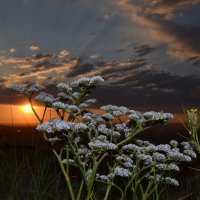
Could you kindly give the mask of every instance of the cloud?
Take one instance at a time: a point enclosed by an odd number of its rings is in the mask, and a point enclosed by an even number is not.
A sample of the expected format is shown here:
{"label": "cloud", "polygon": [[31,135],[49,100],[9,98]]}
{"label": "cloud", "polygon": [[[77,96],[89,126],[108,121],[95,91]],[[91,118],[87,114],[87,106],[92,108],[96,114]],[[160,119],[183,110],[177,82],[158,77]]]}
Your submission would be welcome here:
{"label": "cloud", "polygon": [[[198,23],[197,24],[189,25],[185,23],[179,22],[179,16],[180,12],[190,12],[190,17],[193,15],[192,10],[192,6],[193,6],[200,2],[199,0],[190,1],[186,0],[178,1],[180,0],[168,0],[170,1],[163,0],[151,1],[153,0],[135,1],[121,0],[117,3],[125,10],[126,14],[131,16],[134,23],[135,23],[141,26],[137,27],[134,32],[137,33],[140,38],[143,37],[146,42],[155,45],[163,44],[167,45],[166,54],[171,57],[182,60],[189,60],[194,57],[198,58],[196,64],[199,63],[200,57],[200,49],[198,44],[200,43],[200,39],[198,34],[200,30],[200,27]],[[186,19],[187,16],[183,15],[182,20]],[[185,8],[191,8],[191,10],[189,11]]]}
{"label": "cloud", "polygon": [[[54,62],[50,60],[48,60],[41,62],[37,63],[30,68],[31,69],[30,71],[14,73],[6,77],[8,82],[13,82],[14,79],[16,83],[17,82],[21,82],[27,80],[33,80],[33,81],[39,77],[49,76],[49,74],[53,73],[53,75],[55,78],[57,74],[58,75],[62,73],[66,74],[70,72],[70,68],[71,69],[75,68],[78,64],[80,62],[81,62],[79,58],[74,58],[67,61],[63,61],[55,60]],[[3,78],[5,78],[4,76]]]}
{"label": "cloud", "polygon": [[144,56],[150,53],[155,49],[153,48],[148,44],[144,44],[146,45],[140,45],[133,48],[135,54],[140,57]]}
{"label": "cloud", "polygon": [[9,50],[10,53],[15,53],[16,51],[16,49],[14,48],[12,48],[10,49]]}
{"label": "cloud", "polygon": [[32,51],[38,51],[40,48],[37,46],[32,45],[32,47],[31,45],[29,49]]}
{"label": "cloud", "polygon": [[13,65],[18,64],[26,64],[35,63],[42,62],[46,59],[50,59],[56,56],[49,54],[36,54],[36,55],[29,57],[8,57],[2,56],[1,59],[1,64],[8,64],[12,65],[13,63]]}
{"label": "cloud", "polygon": [[65,50],[63,50],[59,52],[58,56],[59,58],[63,58],[69,55],[70,54],[69,51]]}
{"label": "cloud", "polygon": [[30,64],[22,64],[18,65],[14,68],[19,69],[28,69],[32,67],[32,65]]}

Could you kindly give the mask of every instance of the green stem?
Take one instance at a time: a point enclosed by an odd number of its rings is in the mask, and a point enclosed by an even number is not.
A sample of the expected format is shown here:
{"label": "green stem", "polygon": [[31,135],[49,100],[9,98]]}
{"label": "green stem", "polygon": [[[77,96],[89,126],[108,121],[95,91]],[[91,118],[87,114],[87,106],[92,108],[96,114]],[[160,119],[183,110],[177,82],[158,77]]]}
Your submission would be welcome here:
{"label": "green stem", "polygon": [[91,196],[94,184],[94,183],[96,176],[96,175],[98,168],[99,165],[102,161],[107,155],[107,153],[104,153],[101,157],[97,163],[96,157],[94,160],[93,158],[93,165],[92,174],[90,180],[88,185],[87,183],[87,195],[86,200],[89,200]]}
{"label": "green stem", "polygon": [[45,113],[46,115],[47,106],[45,104],[45,107],[42,118],[42,121],[44,121]]}
{"label": "green stem", "polygon": [[126,195],[129,187],[134,179],[136,178],[137,174],[137,172],[135,175],[131,177],[131,178],[126,185],[126,186],[124,190],[123,198],[120,199],[126,200]]}
{"label": "green stem", "polygon": [[70,146],[66,145],[66,162],[67,160],[66,167],[66,172],[69,176],[69,147]]}
{"label": "green stem", "polygon": [[60,157],[54,149],[52,149],[52,150],[58,161],[63,174],[67,183],[71,199],[71,200],[75,200],[75,198],[71,183],[69,175],[67,174],[63,165]]}
{"label": "green stem", "polygon": [[133,132],[127,137],[123,140],[117,144],[118,146],[123,144],[130,140],[136,135],[145,130],[151,127],[152,126],[148,126],[148,127],[143,128],[137,131]]}
{"label": "green stem", "polygon": [[109,194],[112,187],[112,184],[108,184],[110,185],[107,187],[106,193],[104,199],[105,200],[107,200]]}
{"label": "green stem", "polygon": [[30,102],[31,108],[39,122],[41,123],[39,124],[43,123],[43,122],[42,118],[41,120],[34,108],[33,105],[31,98],[28,98],[29,102]]}
{"label": "green stem", "polygon": [[79,189],[77,197],[77,200],[79,200],[81,197],[81,193],[83,188],[84,182],[84,180],[82,179]]}

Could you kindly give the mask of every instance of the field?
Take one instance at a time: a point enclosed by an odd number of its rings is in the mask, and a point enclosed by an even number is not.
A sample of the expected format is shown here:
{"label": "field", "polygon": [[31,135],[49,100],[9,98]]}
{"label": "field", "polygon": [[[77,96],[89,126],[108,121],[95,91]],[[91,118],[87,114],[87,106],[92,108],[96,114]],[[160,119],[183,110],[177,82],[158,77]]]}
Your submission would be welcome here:
{"label": "field", "polygon": [[[35,127],[12,127],[0,126],[0,166],[1,170],[0,177],[0,199],[16,200],[25,199],[35,200],[54,199],[59,200],[70,199],[68,196],[67,187],[65,187],[65,181],[57,163],[49,148],[39,133],[35,129]],[[191,200],[200,199],[200,171],[199,158],[191,163],[181,166],[181,171],[176,177],[180,183],[180,187],[168,187],[166,191],[163,193],[162,200],[180,200],[184,199]],[[181,141],[185,139],[178,134],[186,135],[186,132],[181,124],[170,123],[165,126],[158,125],[143,133],[139,137],[143,139],[148,140],[156,144],[169,142],[169,140],[174,139]],[[74,172],[73,179],[75,186],[77,181],[76,172]],[[101,188],[96,188],[101,194]]]}

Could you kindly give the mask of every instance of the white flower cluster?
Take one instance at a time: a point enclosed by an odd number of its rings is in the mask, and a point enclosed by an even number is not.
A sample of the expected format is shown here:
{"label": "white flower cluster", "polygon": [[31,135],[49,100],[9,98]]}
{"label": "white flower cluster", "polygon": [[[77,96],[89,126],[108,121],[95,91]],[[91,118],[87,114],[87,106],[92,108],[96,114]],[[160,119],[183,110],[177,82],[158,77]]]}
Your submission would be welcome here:
{"label": "white flower cluster", "polygon": [[189,156],[193,158],[197,158],[197,157],[196,153],[192,150],[188,149],[185,149],[183,152],[184,154]]}
{"label": "white flower cluster", "polygon": [[115,129],[118,131],[123,131],[127,126],[127,124],[126,123],[123,123],[119,124],[115,124]]}
{"label": "white flower cluster", "polygon": [[45,87],[43,86],[35,85],[31,85],[27,90],[28,93],[37,92],[38,92],[45,89]]}
{"label": "white flower cluster", "polygon": [[119,116],[127,114],[127,113],[129,110],[129,109],[123,106],[109,105],[105,105],[107,106],[102,106],[101,109],[102,110],[106,112],[110,113],[114,116],[119,117]]}
{"label": "white flower cluster", "polygon": [[107,128],[105,124],[100,124],[97,129],[99,129],[97,130],[101,133],[103,133],[107,135],[111,135],[112,131],[111,129]]}
{"label": "white flower cluster", "polygon": [[11,84],[6,87],[20,93],[23,93],[27,90],[26,85],[18,84]]}
{"label": "white flower cluster", "polygon": [[114,116],[113,115],[109,113],[106,113],[101,116],[107,120],[112,121],[114,120]]}
{"label": "white flower cluster", "polygon": [[8,88],[20,93],[25,94],[32,94],[33,92],[37,92],[42,90],[46,88],[43,86],[35,85],[31,85],[28,89],[25,84],[11,84],[7,86]]}
{"label": "white flower cluster", "polygon": [[160,170],[176,171],[180,171],[179,167],[175,164],[173,163],[168,164],[162,163],[158,163],[160,164],[156,164],[155,167]]}
{"label": "white flower cluster", "polygon": [[94,76],[90,78],[83,77],[78,80],[72,83],[72,86],[84,87],[88,88],[86,87],[92,87],[97,85],[103,82],[105,80],[100,76]]}
{"label": "white flower cluster", "polygon": [[140,121],[144,120],[144,118],[142,114],[142,113],[139,112],[134,110],[129,110],[128,113],[128,118],[131,120]]}
{"label": "white flower cluster", "polygon": [[38,125],[36,129],[41,132],[53,133],[58,132],[63,130],[67,131],[70,130],[71,127],[74,126],[74,123],[70,122],[68,122],[61,120],[57,119],[53,119],[48,122],[45,122],[41,124]]}
{"label": "white flower cluster", "polygon": [[105,134],[111,137],[111,138],[114,137],[114,138],[118,138],[122,135],[117,131],[115,131],[109,128],[107,128],[105,124],[100,124],[98,127],[98,131],[101,133]]}
{"label": "white flower cluster", "polygon": [[165,177],[164,180],[165,183],[170,184],[175,186],[179,186],[179,182],[175,179],[169,177]]}
{"label": "white flower cluster", "polygon": [[189,142],[182,142],[181,144],[185,150],[193,150],[193,147],[191,143]]}
{"label": "white flower cluster", "polygon": [[126,144],[128,145],[124,145],[122,148],[122,150],[125,150],[130,151],[136,154],[137,155],[138,154],[139,155],[142,151],[142,147],[140,147],[134,144]]}
{"label": "white flower cluster", "polygon": [[35,97],[35,100],[43,102],[46,104],[51,104],[57,100],[53,97],[53,95],[45,93],[46,92],[40,92],[40,94]]}
{"label": "white flower cluster", "polygon": [[148,153],[157,151],[157,147],[153,144],[149,144],[148,146],[144,146],[142,150],[143,153]]}
{"label": "white flower cluster", "polygon": [[153,162],[152,156],[151,156],[147,154],[140,154],[136,156],[138,157],[137,158],[141,160],[143,160],[145,165],[151,165]]}
{"label": "white flower cluster", "polygon": [[133,164],[133,160],[128,156],[124,154],[120,155],[119,154],[116,158],[116,160],[120,162],[124,167],[129,168],[133,168],[134,167]]}
{"label": "white flower cluster", "polygon": [[191,162],[192,160],[190,156],[186,155],[184,155],[184,154],[179,152],[178,150],[174,150],[172,149],[171,151],[167,153],[168,158],[169,158],[176,161],[180,161]]}
{"label": "white flower cluster", "polygon": [[71,112],[75,113],[79,113],[80,111],[80,109],[75,105],[69,105],[68,108],[69,108]]}
{"label": "white flower cluster", "polygon": [[113,150],[117,149],[117,145],[114,144],[114,143],[104,140],[95,139],[93,140],[92,141],[88,143],[89,147],[94,150]]}
{"label": "white flower cluster", "polygon": [[131,176],[131,172],[127,169],[124,168],[120,166],[117,166],[114,170],[113,174],[116,176],[126,177],[130,177]]}
{"label": "white flower cluster", "polygon": [[93,104],[97,102],[97,100],[95,99],[89,99],[84,102],[87,104]]}
{"label": "white flower cluster", "polygon": [[169,144],[175,148],[178,146],[178,142],[176,140],[172,140],[168,143],[171,143]]}
{"label": "white flower cluster", "polygon": [[168,184],[176,186],[179,186],[179,184],[177,180],[170,177],[163,177],[162,175],[158,174],[157,174],[153,176],[151,175],[147,175],[147,177],[146,175],[147,179],[152,180],[159,182]]}
{"label": "white flower cluster", "polygon": [[89,107],[89,105],[85,103],[81,103],[79,106],[80,109],[85,109]]}
{"label": "white flower cluster", "polygon": [[74,130],[78,132],[80,131],[84,131],[87,130],[88,127],[83,123],[81,122],[79,123],[75,123]]}
{"label": "white flower cluster", "polygon": [[69,106],[69,105],[64,103],[60,101],[55,101],[57,102],[52,103],[52,107],[56,109],[60,109],[64,110],[68,108]]}
{"label": "white flower cluster", "polygon": [[58,89],[65,92],[67,94],[71,94],[72,90],[72,87],[69,86],[69,84],[61,83],[60,82],[57,86]]}
{"label": "white flower cluster", "polygon": [[160,151],[166,152],[166,153],[171,151],[171,146],[168,144],[160,144],[158,145],[157,146],[157,150]]}
{"label": "white flower cluster", "polygon": [[143,115],[145,118],[149,120],[149,119],[152,120],[168,120],[173,118],[173,115],[170,113],[157,112],[153,111],[148,111],[150,112],[145,112]]}
{"label": "white flower cluster", "polygon": [[68,100],[72,100],[73,98],[69,95],[65,94],[67,93],[61,92],[57,94],[58,98],[61,99]]}
{"label": "white flower cluster", "polygon": [[165,155],[158,152],[154,152],[156,153],[153,153],[152,157],[155,161],[164,162],[166,160],[166,156]]}
{"label": "white flower cluster", "polygon": [[62,164],[67,164],[67,162],[70,164],[75,164],[75,160],[71,159],[67,160],[68,159],[63,159],[62,162]]}
{"label": "white flower cluster", "polygon": [[105,175],[99,175],[98,173],[97,178],[103,181],[107,182],[114,179],[116,176],[121,176],[119,177],[127,178],[131,176],[131,172],[127,169],[120,166],[118,166],[114,168],[113,172],[108,174],[107,176]]}

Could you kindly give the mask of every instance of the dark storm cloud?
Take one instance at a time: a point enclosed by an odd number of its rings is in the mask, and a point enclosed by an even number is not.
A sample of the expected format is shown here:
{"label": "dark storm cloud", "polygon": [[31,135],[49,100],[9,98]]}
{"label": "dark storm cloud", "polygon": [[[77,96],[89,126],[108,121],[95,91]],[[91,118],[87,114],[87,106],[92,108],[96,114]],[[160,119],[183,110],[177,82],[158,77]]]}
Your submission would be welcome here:
{"label": "dark storm cloud", "polygon": [[93,71],[94,69],[95,71],[95,66],[92,64],[88,63],[85,63],[81,64],[81,62],[79,65],[73,68],[73,70],[72,70],[68,73],[66,77],[73,77],[77,76],[82,75],[82,76],[88,73]]}
{"label": "dark storm cloud", "polygon": [[[181,107],[182,104],[187,105],[198,105],[200,101],[199,92],[200,92],[200,88],[199,86],[200,80],[192,77],[178,77],[168,74],[163,73],[157,74],[153,74],[149,71],[144,73],[144,72],[122,80],[121,86],[116,86],[112,85],[108,87],[99,89],[101,91],[95,91],[95,93],[102,104],[106,103],[107,104],[115,98],[115,104],[133,106],[131,105],[139,106],[137,105],[144,106],[148,101],[148,106],[156,106],[159,108],[165,109],[165,106],[174,105]],[[125,82],[128,84],[124,85],[124,83]],[[162,82],[159,80],[163,80]]]}
{"label": "dark storm cloud", "polygon": [[[199,60],[200,54],[200,48],[198,44],[200,43],[199,30],[200,32],[199,18],[196,18],[200,15],[195,15],[195,13],[199,13],[200,9],[199,0],[194,1],[184,0],[180,1],[176,0],[175,1],[171,0],[170,1],[166,0],[155,1],[149,0],[139,1],[141,2],[136,1],[120,0],[119,5],[123,7],[132,18],[135,23],[142,25],[144,30],[140,31],[147,41],[151,42],[165,43],[168,45],[167,54],[172,57],[184,60],[191,58],[198,57],[197,60]],[[185,19],[187,23],[183,23]],[[193,14],[195,16],[192,18]]]}
{"label": "dark storm cloud", "polygon": [[143,45],[137,46],[133,48],[135,54],[140,57],[144,56],[150,53],[155,49],[153,48],[148,44]]}

